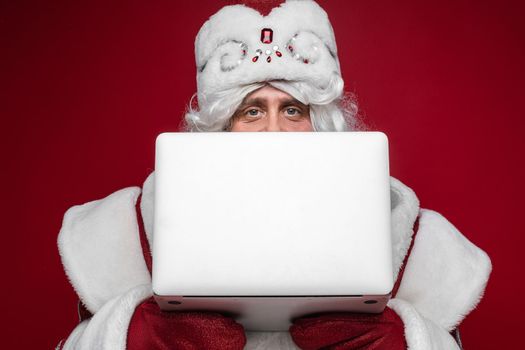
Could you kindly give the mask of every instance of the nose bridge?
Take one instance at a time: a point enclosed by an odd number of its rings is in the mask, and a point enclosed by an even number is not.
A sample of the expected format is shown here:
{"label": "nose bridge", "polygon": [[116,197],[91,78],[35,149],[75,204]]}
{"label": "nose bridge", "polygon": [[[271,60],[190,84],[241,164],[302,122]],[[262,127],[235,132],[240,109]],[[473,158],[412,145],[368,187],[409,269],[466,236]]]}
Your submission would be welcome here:
{"label": "nose bridge", "polygon": [[267,111],[267,131],[281,131],[281,129],[279,117],[279,109],[274,106]]}

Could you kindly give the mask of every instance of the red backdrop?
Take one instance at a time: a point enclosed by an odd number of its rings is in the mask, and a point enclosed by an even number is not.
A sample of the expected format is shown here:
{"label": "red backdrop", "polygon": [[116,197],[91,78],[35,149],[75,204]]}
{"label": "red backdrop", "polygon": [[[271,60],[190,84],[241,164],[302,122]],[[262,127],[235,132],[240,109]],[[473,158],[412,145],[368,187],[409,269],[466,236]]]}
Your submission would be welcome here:
{"label": "red backdrop", "polygon": [[[189,1],[182,5],[174,1],[52,1],[3,1],[0,5],[0,65],[2,133],[2,183],[5,195],[2,204],[3,224],[1,325],[3,348],[51,348],[74,327],[77,317],[75,307],[76,297],[62,270],[55,242],[64,211],[72,205],[102,197],[122,187],[141,184],[154,165],[153,142],[159,132],[176,130],[186,105],[196,86],[192,42],[202,22],[224,3],[217,1]],[[494,270],[483,301],[461,326],[466,349],[513,348],[524,320],[520,301],[525,291],[520,265],[524,230],[523,104],[525,73],[523,7],[519,1],[418,1],[355,0],[349,1],[320,1],[329,14],[336,32],[346,87],[358,95],[361,112],[371,129],[384,131],[391,137],[391,173],[415,189],[423,206],[442,212],[469,238],[492,256]]]}

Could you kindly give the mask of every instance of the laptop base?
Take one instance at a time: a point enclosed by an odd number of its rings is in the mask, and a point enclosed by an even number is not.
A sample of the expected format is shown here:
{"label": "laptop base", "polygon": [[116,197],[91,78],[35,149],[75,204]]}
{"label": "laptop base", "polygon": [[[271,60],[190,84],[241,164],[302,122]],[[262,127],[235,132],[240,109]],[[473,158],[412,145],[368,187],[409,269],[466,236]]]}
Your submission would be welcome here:
{"label": "laptop base", "polygon": [[201,311],[216,312],[233,317],[238,322],[243,325],[246,331],[288,331],[293,319],[308,315],[324,313],[339,312],[378,313],[383,311],[390,297],[390,293],[386,295],[364,295],[342,296],[272,296],[268,297],[260,296],[188,296],[184,297],[155,295],[156,300],[162,310],[167,311]]}

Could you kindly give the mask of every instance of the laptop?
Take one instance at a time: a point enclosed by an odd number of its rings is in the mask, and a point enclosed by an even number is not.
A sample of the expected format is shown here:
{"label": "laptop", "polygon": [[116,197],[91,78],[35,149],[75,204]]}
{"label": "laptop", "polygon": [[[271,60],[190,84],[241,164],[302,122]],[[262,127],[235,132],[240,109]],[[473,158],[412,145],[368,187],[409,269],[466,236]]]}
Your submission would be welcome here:
{"label": "laptop", "polygon": [[249,331],[287,330],[294,318],[324,312],[381,312],[389,299],[393,284],[390,230],[390,187],[387,137],[381,132],[226,132],[222,133],[165,133],[158,136],[156,143],[154,236],[152,282],[156,301],[163,310],[203,310],[220,312],[232,316]]}

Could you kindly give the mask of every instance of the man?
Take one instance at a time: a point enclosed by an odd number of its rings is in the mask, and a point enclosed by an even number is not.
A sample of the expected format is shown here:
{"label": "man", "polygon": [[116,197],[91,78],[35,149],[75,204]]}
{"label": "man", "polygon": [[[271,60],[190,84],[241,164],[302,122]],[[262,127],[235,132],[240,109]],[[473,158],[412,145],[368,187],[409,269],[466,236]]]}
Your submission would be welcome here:
{"label": "man", "polygon": [[[438,213],[419,208],[419,202],[413,191],[395,179],[391,181],[393,263],[397,282],[389,305],[380,316],[345,313],[303,318],[295,321],[289,332],[245,333],[241,326],[231,319],[215,313],[163,313],[151,298],[151,258],[149,248],[152,236],[154,174],[148,177],[141,191],[137,186],[120,190],[103,199],[72,208],[66,213],[59,237],[59,248],[65,270],[81,300],[83,320],[61,346],[65,349],[207,349],[275,348],[392,349],[458,349],[459,345],[450,334],[480,300],[491,270],[490,258],[471,243],[450,223]],[[355,104],[345,100],[334,35],[326,13],[313,1],[289,1],[269,9],[252,8],[241,5],[225,7],[209,19],[200,30],[196,40],[197,92],[198,107],[190,107],[186,117],[187,131],[343,131],[356,129]]]}

